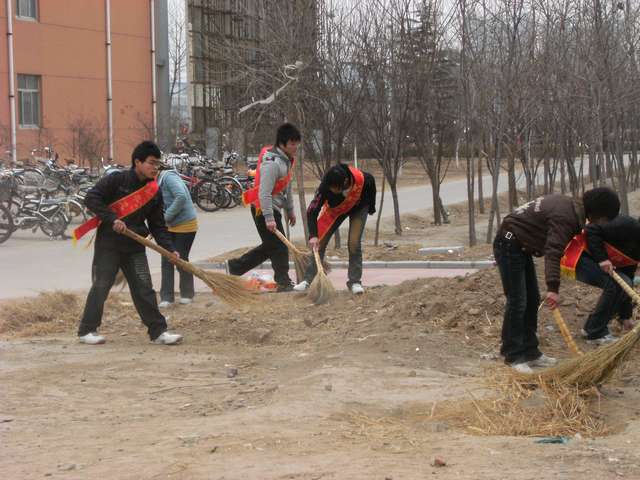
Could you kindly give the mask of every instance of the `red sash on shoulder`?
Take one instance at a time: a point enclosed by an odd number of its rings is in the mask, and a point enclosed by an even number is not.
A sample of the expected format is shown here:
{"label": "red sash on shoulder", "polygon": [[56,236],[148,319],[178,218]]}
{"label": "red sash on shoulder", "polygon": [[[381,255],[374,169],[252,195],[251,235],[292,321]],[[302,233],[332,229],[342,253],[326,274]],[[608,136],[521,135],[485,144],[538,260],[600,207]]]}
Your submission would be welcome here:
{"label": "red sash on shoulder", "polygon": [[330,231],[331,227],[339,217],[347,213],[357,204],[361,197],[364,185],[364,176],[363,172],[349,165],[349,169],[354,179],[354,184],[344,200],[336,207],[330,208],[326,200],[319,215],[317,223],[318,227],[318,238],[321,239]]}
{"label": "red sash on shoulder", "polygon": [[[562,275],[575,279],[575,272],[577,264],[582,255],[587,249],[586,233],[584,231],[573,237],[565,249],[564,254],[560,263]],[[640,262],[629,257],[611,245],[605,242],[604,244],[607,255],[613,266],[617,268],[636,265]]]}
{"label": "red sash on shoulder", "polygon": [[[260,169],[262,160],[266,152],[274,147],[268,145],[263,147],[259,155],[254,182],[254,187],[243,192],[242,198],[244,206],[253,205],[259,212],[260,208],[259,194],[260,182]],[[287,176],[278,179],[276,182],[272,191],[272,195],[275,195],[285,190],[292,179],[294,163],[296,159],[292,159],[290,168]]]}
{"label": "red sash on shoulder", "polygon": [[[153,180],[144,185],[143,187],[120,199],[112,203],[109,207],[117,216],[119,220],[133,213],[141,208],[154,198],[159,188],[157,181]],[[78,227],[73,231],[72,238],[74,243],[76,242],[86,234],[100,225],[101,221],[96,215]]]}

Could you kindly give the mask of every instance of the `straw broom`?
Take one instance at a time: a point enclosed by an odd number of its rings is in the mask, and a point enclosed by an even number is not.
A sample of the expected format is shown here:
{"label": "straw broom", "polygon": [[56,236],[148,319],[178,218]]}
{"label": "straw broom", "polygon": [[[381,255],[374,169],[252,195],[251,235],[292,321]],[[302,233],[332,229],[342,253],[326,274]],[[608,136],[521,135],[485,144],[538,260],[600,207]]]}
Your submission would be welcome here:
{"label": "straw broom", "polygon": [[[582,356],[575,357],[562,362],[556,366],[537,373],[528,375],[522,374],[517,377],[539,384],[554,381],[564,384],[575,385],[579,388],[586,388],[603,383],[609,379],[617,368],[624,362],[632,349],[640,339],[640,323],[628,333],[622,337],[616,342],[592,351]],[[613,270],[611,276],[636,304],[640,304],[640,296]]]}
{"label": "straw broom", "polygon": [[335,289],[326,275],[317,249],[313,249],[313,253],[317,269],[317,273],[310,286],[309,291],[309,296],[314,304],[318,305],[326,303],[331,297],[335,295]]}
{"label": "straw broom", "polygon": [[137,234],[126,228],[123,234],[141,244],[156,251],[176,265],[179,268],[194,275],[206,283],[213,292],[220,297],[221,300],[233,306],[242,306],[255,301],[255,292],[250,289],[246,281],[238,277],[232,276],[217,272],[206,271],[180,258],[175,258],[174,254],[161,247],[152,241]]}

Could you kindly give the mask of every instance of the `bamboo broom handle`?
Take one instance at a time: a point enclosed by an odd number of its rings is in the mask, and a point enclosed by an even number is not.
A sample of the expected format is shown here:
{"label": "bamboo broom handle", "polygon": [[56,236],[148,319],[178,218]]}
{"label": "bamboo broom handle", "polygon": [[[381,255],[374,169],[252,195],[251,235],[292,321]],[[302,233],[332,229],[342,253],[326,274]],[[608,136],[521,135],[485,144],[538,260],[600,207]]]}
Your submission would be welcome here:
{"label": "bamboo broom handle", "polygon": [[145,246],[154,250],[184,270],[187,270],[191,266],[190,263],[180,258],[175,259],[175,255],[162,247],[144,237],[141,236],[127,228],[122,234],[132,239]]}
{"label": "bamboo broom handle", "polygon": [[317,249],[313,249],[314,256],[316,264],[317,269],[319,273],[324,273],[324,271],[320,257]]}
{"label": "bamboo broom handle", "polygon": [[288,240],[286,236],[281,233],[277,228],[274,232],[277,237],[293,252],[297,254],[303,254],[303,252],[299,251],[297,247],[291,242]]}
{"label": "bamboo broom handle", "polygon": [[552,310],[554,318],[562,336],[570,350],[577,356],[584,355],[577,346],[562,316],[558,308]]}
{"label": "bamboo broom handle", "polygon": [[634,290],[613,270],[612,269],[611,276],[619,285],[631,298],[636,304],[640,305],[640,295]]}
{"label": "bamboo broom handle", "polygon": [[[630,297],[635,304],[640,305],[640,295],[622,279],[616,271],[612,269],[611,275],[614,280]],[[640,323],[639,323],[631,330],[636,333],[640,331]]]}

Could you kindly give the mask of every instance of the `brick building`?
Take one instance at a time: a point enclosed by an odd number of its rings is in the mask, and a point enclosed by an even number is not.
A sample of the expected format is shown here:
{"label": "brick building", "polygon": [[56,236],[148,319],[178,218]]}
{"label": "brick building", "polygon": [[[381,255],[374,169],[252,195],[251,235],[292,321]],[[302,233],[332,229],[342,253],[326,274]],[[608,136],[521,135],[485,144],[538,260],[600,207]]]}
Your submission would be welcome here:
{"label": "brick building", "polygon": [[51,146],[59,153],[61,159],[85,163],[111,157],[120,163],[129,163],[132,147],[144,138],[153,138],[155,131],[162,143],[168,117],[167,14],[166,0],[0,0],[0,139],[3,156],[20,160],[28,158],[32,148]]}

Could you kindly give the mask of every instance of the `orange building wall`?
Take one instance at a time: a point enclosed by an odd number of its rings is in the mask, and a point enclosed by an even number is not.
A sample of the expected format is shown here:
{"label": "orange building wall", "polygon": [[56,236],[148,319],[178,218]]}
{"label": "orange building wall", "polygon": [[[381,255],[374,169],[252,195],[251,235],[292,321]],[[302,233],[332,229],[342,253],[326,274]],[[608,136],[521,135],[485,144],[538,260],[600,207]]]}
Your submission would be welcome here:
{"label": "orange building wall", "polygon": [[[16,74],[41,74],[41,102],[42,128],[38,130],[17,128],[18,158],[26,158],[33,147],[51,144],[63,160],[73,158],[72,141],[69,124],[78,119],[88,119],[94,124],[105,141],[104,156],[108,156],[107,105],[107,77],[105,37],[105,0],[71,0],[59,1],[39,0],[39,22],[23,21],[14,17],[14,69]],[[113,115],[114,119],[114,158],[120,163],[129,163],[132,148],[143,139],[150,138],[152,88],[149,2],[145,0],[111,0],[111,9]],[[9,148],[4,133],[9,124],[8,73],[6,0],[0,0],[0,116],[2,153]]]}

